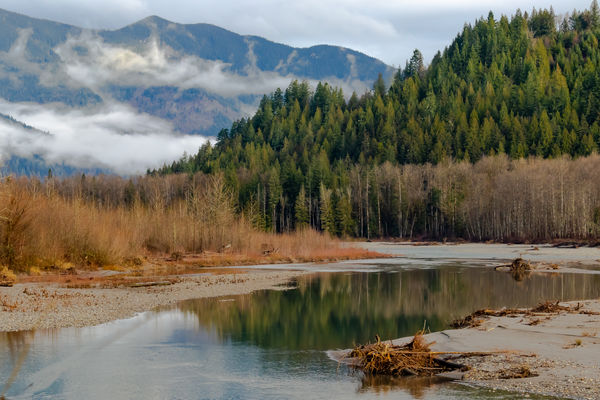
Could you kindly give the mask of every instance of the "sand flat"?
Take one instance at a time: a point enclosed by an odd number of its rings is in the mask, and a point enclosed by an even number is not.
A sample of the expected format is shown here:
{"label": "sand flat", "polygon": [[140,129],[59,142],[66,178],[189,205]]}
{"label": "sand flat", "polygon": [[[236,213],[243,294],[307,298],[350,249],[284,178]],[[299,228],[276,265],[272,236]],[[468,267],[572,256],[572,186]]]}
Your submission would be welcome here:
{"label": "sand flat", "polygon": [[[520,392],[559,396],[580,399],[600,399],[600,300],[564,303],[560,304],[573,307],[581,305],[580,312],[572,313],[564,311],[557,313],[496,317],[491,317],[483,322],[480,326],[462,329],[446,330],[425,335],[426,340],[434,343],[431,347],[432,351],[447,352],[501,352],[495,355],[460,359],[461,363],[468,365],[473,369],[461,375],[462,381],[492,388]],[[516,379],[501,379],[497,378],[505,371],[518,369],[524,366],[539,376]],[[409,337],[393,340],[394,344],[403,344],[413,339]]]}

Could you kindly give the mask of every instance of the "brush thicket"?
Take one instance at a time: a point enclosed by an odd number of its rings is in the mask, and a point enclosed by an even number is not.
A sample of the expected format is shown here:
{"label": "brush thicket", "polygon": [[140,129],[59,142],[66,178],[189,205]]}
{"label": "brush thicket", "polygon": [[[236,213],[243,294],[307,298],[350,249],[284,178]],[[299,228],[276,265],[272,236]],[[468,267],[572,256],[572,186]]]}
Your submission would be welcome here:
{"label": "brush thicket", "polygon": [[266,261],[276,262],[339,259],[368,255],[365,251],[342,247],[336,239],[309,229],[277,235],[256,229],[244,215],[236,212],[232,195],[221,176],[203,177],[190,181],[180,176],[159,178],[142,178],[134,185],[128,185],[124,179],[112,177],[52,180],[42,183],[34,179],[18,178],[5,178],[0,181],[0,269],[5,266],[15,271],[27,271],[33,268],[60,270],[72,268],[92,268],[119,264],[146,256],[204,254],[208,264],[222,265]]}

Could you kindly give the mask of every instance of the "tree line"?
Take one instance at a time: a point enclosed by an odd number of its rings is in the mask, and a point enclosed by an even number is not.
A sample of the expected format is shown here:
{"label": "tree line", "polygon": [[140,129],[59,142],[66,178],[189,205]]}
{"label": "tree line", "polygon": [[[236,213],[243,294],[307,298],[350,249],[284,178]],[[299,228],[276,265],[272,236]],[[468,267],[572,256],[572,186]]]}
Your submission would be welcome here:
{"label": "tree line", "polygon": [[[335,234],[363,237],[398,236],[461,237],[480,240],[539,239],[555,237],[589,237],[597,234],[598,199],[592,171],[573,171],[574,166],[595,165],[597,158],[582,159],[597,152],[600,141],[600,46],[600,10],[595,0],[589,9],[558,18],[551,8],[496,19],[492,13],[465,28],[445,50],[437,53],[428,67],[417,49],[404,68],[398,70],[389,88],[380,76],[370,92],[346,98],[341,90],[320,82],[313,92],[306,82],[292,82],[285,91],[279,90],[263,98],[254,116],[234,122],[230,128],[219,131],[216,145],[206,144],[194,155],[188,156],[149,174],[156,175],[179,173],[222,173],[235,195],[237,211],[246,213],[260,229],[283,232],[309,226]],[[478,173],[484,165],[496,165],[492,173]],[[491,194],[506,196],[491,200]],[[500,185],[509,185],[503,193]]]}

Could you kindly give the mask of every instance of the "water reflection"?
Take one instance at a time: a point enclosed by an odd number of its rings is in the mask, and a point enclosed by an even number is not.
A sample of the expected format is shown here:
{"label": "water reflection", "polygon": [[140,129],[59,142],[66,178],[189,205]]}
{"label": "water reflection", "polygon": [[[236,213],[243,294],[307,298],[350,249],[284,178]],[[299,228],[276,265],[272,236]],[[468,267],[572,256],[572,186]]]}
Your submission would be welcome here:
{"label": "water reflection", "polygon": [[517,270],[512,270],[510,273],[512,277],[514,280],[519,282],[531,276],[531,271],[527,270],[515,269]]}
{"label": "water reflection", "polygon": [[363,377],[361,381],[362,385],[359,391],[364,392],[372,391],[376,393],[387,393],[393,391],[405,391],[411,394],[413,398],[418,399],[426,398],[426,396],[434,386],[448,381],[447,379],[436,377],[407,377],[371,376],[368,375]]}
{"label": "water reflection", "polygon": [[214,330],[222,339],[255,344],[265,348],[310,349],[327,349],[344,348],[373,339],[376,333],[385,339],[411,335],[423,327],[424,321],[432,331],[448,328],[449,322],[481,308],[530,307],[546,300],[565,301],[600,297],[600,275],[568,274],[532,274],[526,279],[515,282],[508,273],[497,272],[490,269],[453,267],[455,268],[399,270],[394,273],[389,272],[341,274],[323,274],[301,278],[295,291],[269,291],[234,297],[235,301],[223,301],[219,299],[198,300],[181,303],[179,309],[196,317],[202,326]]}
{"label": "water reflection", "polygon": [[532,306],[543,300],[570,300],[600,297],[600,275],[562,274],[553,276],[533,274],[525,281],[515,282],[510,275],[483,268],[445,267],[441,269],[411,269],[386,266],[378,273],[325,274],[303,277],[296,282],[297,288],[289,291],[265,291],[243,296],[182,302],[178,307],[92,328],[0,334],[0,389],[4,384],[7,399],[45,398],[86,399],[206,398],[267,399],[357,398],[361,400],[386,398],[415,399],[510,399],[513,395],[451,384],[435,384],[430,380],[415,379],[363,378],[338,367],[323,350],[348,347],[372,339],[376,333],[388,338],[410,335],[422,327],[425,320],[432,330],[445,329],[448,321],[483,307]]}

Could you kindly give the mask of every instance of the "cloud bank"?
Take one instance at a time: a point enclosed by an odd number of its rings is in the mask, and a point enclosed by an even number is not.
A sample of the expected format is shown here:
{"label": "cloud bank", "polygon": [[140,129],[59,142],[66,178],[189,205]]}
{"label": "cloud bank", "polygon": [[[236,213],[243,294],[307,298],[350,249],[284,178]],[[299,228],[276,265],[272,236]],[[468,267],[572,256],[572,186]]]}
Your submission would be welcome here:
{"label": "cloud bank", "polygon": [[23,104],[0,101],[0,112],[46,133],[26,129],[0,118],[0,142],[4,144],[0,149],[0,160],[6,159],[13,154],[25,158],[29,158],[36,154],[42,156],[47,163],[63,163],[82,168],[99,168],[111,170],[122,175],[144,173],[147,168],[153,168],[179,158],[185,151],[189,154],[195,153],[208,139],[200,136],[176,135],[169,123],[161,119],[137,112],[126,106],[119,104],[106,105],[92,110],[67,110],[35,104]]}
{"label": "cloud bank", "polygon": [[[301,78],[291,74],[285,75],[272,71],[262,71],[256,65],[256,57],[253,52],[253,44],[249,41],[249,50],[246,56],[250,63],[242,75],[229,70],[230,64],[217,60],[208,60],[186,55],[181,55],[165,45],[161,45],[156,37],[135,49],[104,43],[101,38],[93,36],[89,33],[85,33],[80,36],[70,38],[54,50],[62,59],[62,73],[75,85],[91,88],[100,93],[104,87],[111,85],[128,85],[141,87],[160,86],[173,86],[184,89],[198,88],[223,97],[234,97],[246,95],[260,95],[272,92],[278,88],[286,88],[292,80]],[[347,81],[329,77],[324,79],[341,88],[348,94],[355,90],[362,92],[367,86],[352,75]],[[294,63],[293,56],[286,63]],[[317,81],[309,82],[316,86]],[[82,47],[88,50],[81,52]]]}
{"label": "cloud bank", "polygon": [[[86,34],[79,37],[70,39],[55,50],[62,60],[65,75],[72,81],[82,86],[99,91],[108,85],[124,84],[141,87],[158,86],[173,86],[185,89],[192,88],[201,88],[209,92],[225,97],[266,93],[288,85],[293,76],[282,76],[274,72],[264,72],[256,68],[249,69],[246,76],[233,73],[229,70],[229,64],[219,61],[207,60],[192,56],[180,56],[166,46],[160,46],[157,39],[153,39],[135,51],[124,47],[106,44],[99,38]],[[82,55],[76,50],[84,47],[88,51]]]}

